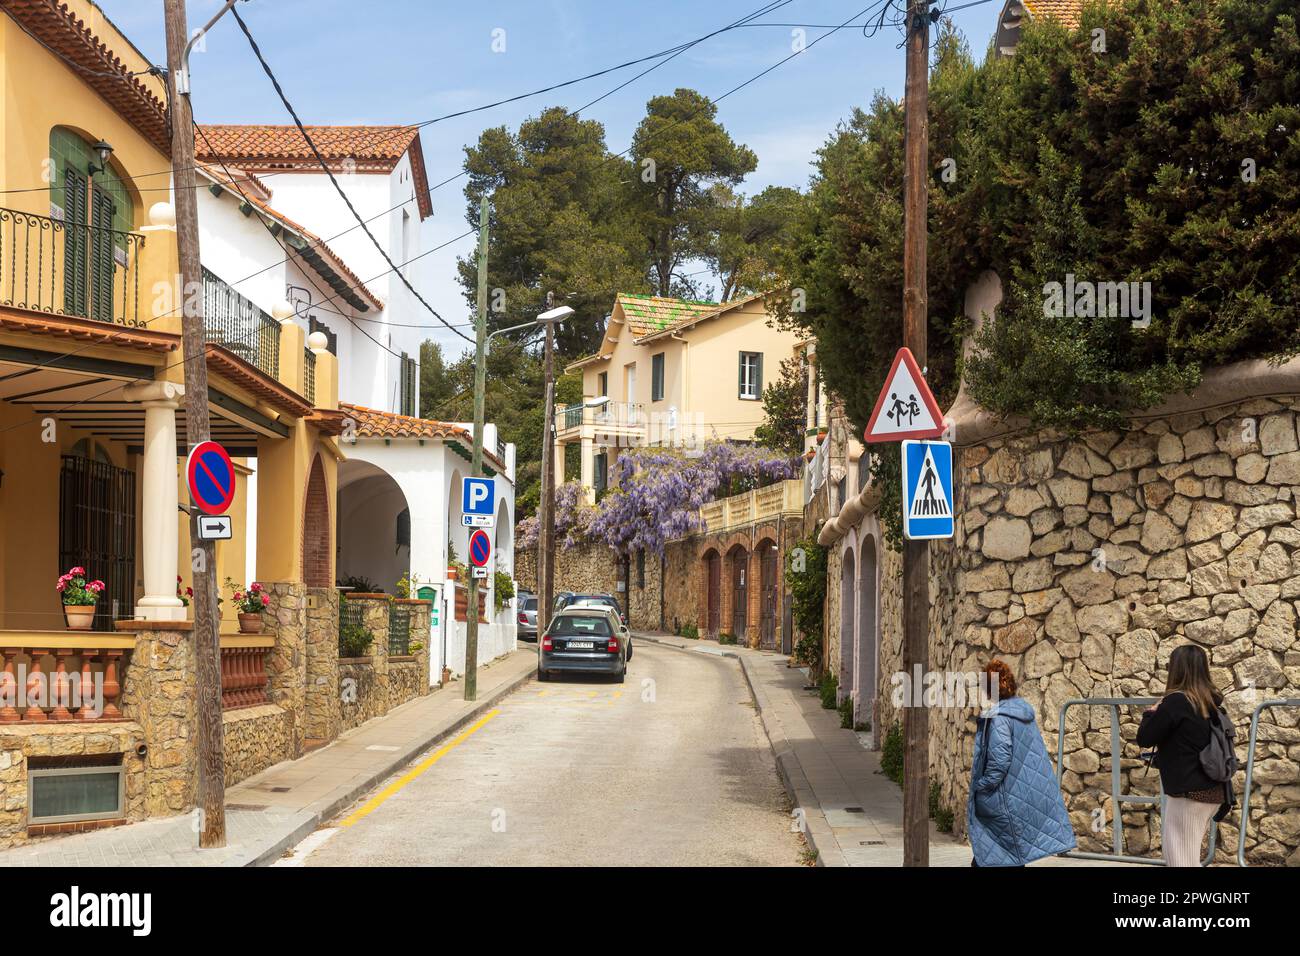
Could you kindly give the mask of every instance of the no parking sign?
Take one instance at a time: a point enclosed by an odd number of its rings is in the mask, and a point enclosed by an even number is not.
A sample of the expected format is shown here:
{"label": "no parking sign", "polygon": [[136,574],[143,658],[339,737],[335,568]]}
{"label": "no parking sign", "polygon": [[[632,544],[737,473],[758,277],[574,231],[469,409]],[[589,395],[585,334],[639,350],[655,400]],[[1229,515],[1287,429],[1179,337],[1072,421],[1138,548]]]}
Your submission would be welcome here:
{"label": "no parking sign", "polygon": [[224,515],[235,495],[235,471],[229,455],[221,444],[213,441],[204,441],[194,446],[187,457],[186,474],[190,497],[193,504],[207,515]]}

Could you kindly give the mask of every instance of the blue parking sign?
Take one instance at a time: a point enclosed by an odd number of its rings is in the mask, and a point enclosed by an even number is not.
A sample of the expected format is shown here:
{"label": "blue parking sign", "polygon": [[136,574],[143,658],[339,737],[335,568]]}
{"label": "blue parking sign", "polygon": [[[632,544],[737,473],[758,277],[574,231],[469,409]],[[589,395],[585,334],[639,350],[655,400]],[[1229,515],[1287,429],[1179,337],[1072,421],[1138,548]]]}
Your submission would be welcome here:
{"label": "blue parking sign", "polygon": [[462,511],[463,515],[493,516],[495,512],[494,491],[494,479],[486,478],[464,477],[462,487]]}
{"label": "blue parking sign", "polygon": [[943,441],[922,441],[904,440],[902,444],[902,492],[904,536],[910,540],[944,539],[954,537],[954,494],[951,444]]}

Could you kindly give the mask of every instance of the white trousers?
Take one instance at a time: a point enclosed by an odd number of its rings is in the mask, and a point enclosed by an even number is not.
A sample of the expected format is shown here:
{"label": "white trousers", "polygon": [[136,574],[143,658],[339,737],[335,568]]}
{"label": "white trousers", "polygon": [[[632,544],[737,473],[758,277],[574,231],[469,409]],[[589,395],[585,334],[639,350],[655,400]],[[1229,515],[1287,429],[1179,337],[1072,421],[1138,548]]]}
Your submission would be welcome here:
{"label": "white trousers", "polygon": [[1217,811],[1219,805],[1195,801],[1181,797],[1169,797],[1166,801],[1166,811],[1161,830],[1164,857],[1168,867],[1200,867],[1202,842],[1208,825]]}

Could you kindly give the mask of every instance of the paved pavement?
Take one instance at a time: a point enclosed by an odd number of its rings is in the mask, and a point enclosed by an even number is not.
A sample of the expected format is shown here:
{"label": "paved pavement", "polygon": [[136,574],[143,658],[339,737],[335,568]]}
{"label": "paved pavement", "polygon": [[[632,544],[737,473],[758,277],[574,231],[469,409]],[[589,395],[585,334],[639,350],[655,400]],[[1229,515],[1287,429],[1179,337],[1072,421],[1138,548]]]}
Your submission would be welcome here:
{"label": "paved pavement", "polygon": [[244,866],[269,864],[313,832],[318,826],[406,764],[492,709],[500,699],[530,680],[536,668],[536,648],[521,643],[520,649],[478,670],[478,701],[464,702],[461,682],[413,701],[340,737],[337,741],[298,760],[280,763],[226,791],[228,846],[218,850],[199,850],[197,844],[199,828],[194,815],[153,820],[84,834],[47,838],[0,853],[0,866]]}
{"label": "paved pavement", "polygon": [[703,660],[638,640],[625,684],[580,675],[522,688],[462,734],[354,806],[296,850],[291,864],[358,866],[425,864],[507,866],[532,865],[799,865],[803,847],[741,670],[730,659]]}
{"label": "paved pavement", "polygon": [[[809,681],[805,670],[789,666],[787,656],[661,634],[640,634],[642,643],[655,642],[692,655],[736,659],[749,684],[787,790],[805,822],[807,839],[817,852],[819,866],[902,866],[902,790],[880,772],[879,753],[866,748],[856,732],[841,728],[839,712],[822,708],[817,692],[805,689]],[[948,834],[940,833],[931,823],[930,866],[970,867],[971,849]],[[1085,866],[1110,864],[1051,857],[1032,866]]]}

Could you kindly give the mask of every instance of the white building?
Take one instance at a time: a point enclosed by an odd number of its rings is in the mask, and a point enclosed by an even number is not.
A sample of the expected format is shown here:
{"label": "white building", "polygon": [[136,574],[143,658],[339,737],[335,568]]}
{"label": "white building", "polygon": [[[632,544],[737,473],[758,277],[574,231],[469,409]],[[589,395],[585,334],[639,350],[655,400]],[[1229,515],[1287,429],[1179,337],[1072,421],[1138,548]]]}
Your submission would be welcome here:
{"label": "white building", "polygon": [[[337,510],[336,573],[341,583],[395,594],[400,579],[411,581],[411,595],[433,599],[435,608],[430,664],[432,679],[439,678],[445,660],[455,673],[464,666],[464,595],[457,614],[456,589],[465,585],[448,574],[450,560],[466,560],[468,531],[459,523],[461,479],[471,474],[472,425],[419,419],[419,347],[435,321],[398,278],[355,220],[295,127],[212,126],[196,139],[206,185],[198,199],[208,310],[230,314],[228,337],[251,363],[269,360],[258,352],[256,327],[294,321],[313,337],[308,344],[335,352],[339,360],[339,407],[350,414],[343,433],[335,503]],[[420,254],[420,222],[432,215],[418,131],[411,127],[307,127],[312,138],[357,211],[389,257],[415,285],[417,270],[407,264]],[[484,434],[485,473],[495,478],[497,513],[493,567],[513,577],[514,446],[498,443],[495,426],[487,425]],[[488,627],[480,627],[479,658],[482,663],[515,648],[514,601],[495,609],[493,578],[487,579],[485,606]],[[251,497],[256,495],[256,474],[249,481]]]}

